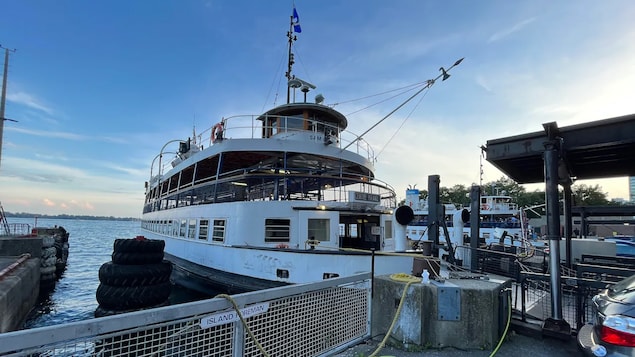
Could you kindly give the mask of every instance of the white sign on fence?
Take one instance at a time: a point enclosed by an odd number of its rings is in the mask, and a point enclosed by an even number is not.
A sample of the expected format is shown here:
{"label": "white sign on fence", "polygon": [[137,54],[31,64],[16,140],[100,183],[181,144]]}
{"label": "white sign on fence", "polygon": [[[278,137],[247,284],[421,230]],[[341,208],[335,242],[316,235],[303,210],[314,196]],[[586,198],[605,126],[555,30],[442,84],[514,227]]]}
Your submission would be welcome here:
{"label": "white sign on fence", "polygon": [[[201,319],[200,326],[202,329],[234,322],[240,320],[238,313],[234,310],[225,312],[219,313],[208,316]],[[269,302],[262,303],[253,305],[240,309],[241,313],[244,319],[254,316],[267,312],[269,307]]]}

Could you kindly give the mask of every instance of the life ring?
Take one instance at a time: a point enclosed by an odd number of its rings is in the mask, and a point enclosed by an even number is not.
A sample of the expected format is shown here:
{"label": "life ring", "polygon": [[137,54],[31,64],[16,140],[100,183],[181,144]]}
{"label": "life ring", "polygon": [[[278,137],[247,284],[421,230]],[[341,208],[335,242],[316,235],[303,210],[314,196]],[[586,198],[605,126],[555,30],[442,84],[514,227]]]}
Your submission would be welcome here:
{"label": "life ring", "polygon": [[224,130],[222,122],[218,122],[220,123],[215,124],[212,129],[210,139],[211,143],[213,143],[217,140],[215,139],[222,139],[223,130]]}
{"label": "life ring", "polygon": [[485,204],[481,205],[481,210],[489,210],[489,205]]}

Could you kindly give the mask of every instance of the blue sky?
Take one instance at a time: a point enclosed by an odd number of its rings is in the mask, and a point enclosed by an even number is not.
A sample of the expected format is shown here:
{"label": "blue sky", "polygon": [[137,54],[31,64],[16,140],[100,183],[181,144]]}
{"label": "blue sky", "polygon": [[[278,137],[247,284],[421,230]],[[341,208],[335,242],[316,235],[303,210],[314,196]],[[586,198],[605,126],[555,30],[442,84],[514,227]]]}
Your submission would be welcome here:
{"label": "blue sky", "polygon": [[[224,117],[240,114],[257,114],[285,101],[286,34],[293,1],[155,1],[5,0],[0,3],[0,45],[18,50],[10,56],[6,116],[19,122],[5,122],[0,174],[0,199],[6,211],[48,214],[76,214],[139,217],[152,161],[166,141],[190,136],[194,125],[200,133]],[[379,100],[375,97],[360,101],[348,101],[425,81],[464,56],[466,61],[452,71],[450,80],[440,82],[375,128],[365,137],[378,154],[376,176],[392,185],[403,199],[408,185],[426,186],[428,175],[441,174],[441,186],[479,183],[480,146],[492,139],[542,130],[542,124],[554,121],[563,126],[635,113],[632,86],[635,81],[635,26],[635,2],[625,0],[605,1],[475,1],[367,0],[313,1],[295,0],[303,32],[297,35],[295,75],[318,86],[310,96],[320,93],[343,114],[350,114]],[[404,100],[403,96],[349,116],[349,130],[360,135]],[[581,182],[601,185],[610,198],[628,198],[627,178]],[[494,181],[504,175],[483,159],[483,182]]]}

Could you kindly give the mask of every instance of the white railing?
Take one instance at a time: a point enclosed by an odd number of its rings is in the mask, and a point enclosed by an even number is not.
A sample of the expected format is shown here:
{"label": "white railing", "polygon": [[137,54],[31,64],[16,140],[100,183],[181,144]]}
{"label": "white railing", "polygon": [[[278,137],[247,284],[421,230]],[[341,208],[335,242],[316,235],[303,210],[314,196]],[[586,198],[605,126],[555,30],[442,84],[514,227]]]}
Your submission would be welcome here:
{"label": "white railing", "polygon": [[[374,152],[370,144],[356,134],[327,123],[320,123],[320,130],[317,125],[307,125],[310,129],[306,129],[295,127],[298,125],[290,125],[290,118],[294,124],[300,120],[303,122],[311,122],[311,119],[304,119],[293,116],[267,116],[270,118],[279,118],[282,126],[265,126],[262,121],[256,119],[263,115],[238,115],[223,119],[223,138],[229,139],[238,138],[261,138],[264,129],[271,131],[272,135],[284,133],[300,132],[313,133],[316,141],[324,141],[323,136],[327,130],[337,134],[338,138],[338,147],[343,148],[354,142],[347,150],[352,151],[367,158],[370,162],[374,162]],[[213,126],[197,134],[195,139],[191,144],[204,148],[212,144],[212,140],[211,136],[214,126]],[[169,152],[165,152],[167,144],[182,141],[187,141],[187,138],[170,140],[157,156],[160,157],[166,154],[175,154],[174,150]],[[169,165],[170,160],[164,157],[156,171],[161,175]]]}
{"label": "white railing", "polygon": [[[289,123],[300,121],[312,122],[310,119],[305,119],[294,116],[277,116],[271,115],[267,117],[280,119],[282,126],[265,126],[262,121],[256,119],[262,115],[240,115],[230,117],[224,119],[224,125],[223,136],[226,138],[258,138],[262,137],[263,129],[267,129],[277,134],[302,131],[313,133],[317,137],[324,134],[326,130],[328,130],[338,134],[340,148],[346,147],[350,142],[356,142],[356,145],[352,146],[350,150],[365,157],[373,162],[374,156],[374,152],[372,148],[366,141],[350,131],[344,130],[334,125],[330,125],[327,123],[319,123],[324,126],[325,130],[318,130],[317,125],[307,125],[307,127],[312,127],[312,129],[302,129],[292,125]],[[204,131],[198,135],[198,143],[206,143],[210,141],[210,135],[213,127]],[[321,141],[324,139],[316,139],[316,141]]]}
{"label": "white railing", "polygon": [[[235,356],[263,356],[259,346],[270,356],[327,356],[343,350],[370,337],[371,299],[370,272],[354,276],[325,280],[317,283],[294,285],[231,296],[244,316],[246,327],[239,319],[231,301],[225,298],[218,298],[104,317],[71,323],[0,334],[0,356]],[[258,344],[247,333],[249,327]]]}

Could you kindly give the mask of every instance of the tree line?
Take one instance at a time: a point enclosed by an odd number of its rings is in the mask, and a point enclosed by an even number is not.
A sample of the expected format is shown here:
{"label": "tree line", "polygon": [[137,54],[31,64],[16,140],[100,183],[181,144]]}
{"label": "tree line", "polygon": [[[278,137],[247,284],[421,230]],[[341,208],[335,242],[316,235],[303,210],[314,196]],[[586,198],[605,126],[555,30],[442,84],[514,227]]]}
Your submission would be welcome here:
{"label": "tree line", "polygon": [[[529,192],[525,188],[514,181],[506,177],[501,177],[499,180],[489,182],[481,186],[481,195],[501,195],[510,196],[513,202],[517,203],[519,207],[528,207],[545,205],[545,191],[536,190]],[[625,204],[624,202],[615,200],[609,200],[607,192],[603,192],[601,186],[597,185],[573,184],[572,188],[573,206],[621,205]],[[440,202],[459,204],[465,207],[470,205],[470,187],[463,185],[455,185],[451,187],[439,187]],[[420,190],[420,199],[428,200],[428,190]],[[560,190],[560,197],[563,198],[563,192]],[[404,199],[401,204],[405,203]]]}
{"label": "tree line", "polygon": [[35,217],[45,219],[64,219],[87,220],[107,220],[128,221],[132,221],[139,220],[138,218],[128,217],[101,216],[79,215],[73,215],[65,214],[53,215],[30,213],[21,212],[13,213],[9,212],[5,212],[5,216],[8,218],[33,218]]}

